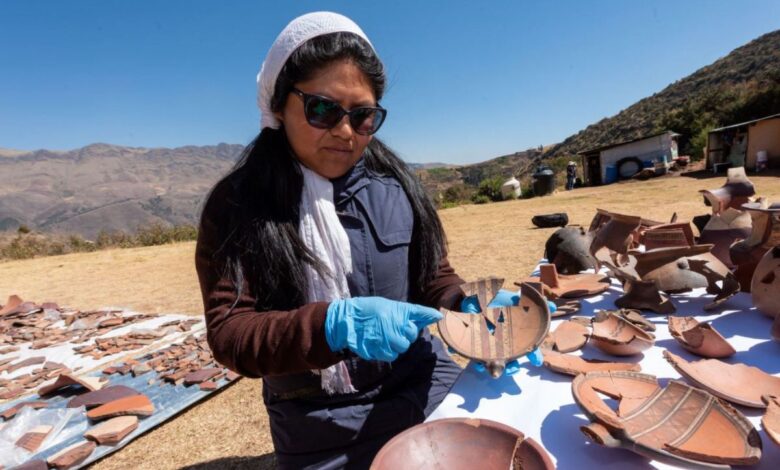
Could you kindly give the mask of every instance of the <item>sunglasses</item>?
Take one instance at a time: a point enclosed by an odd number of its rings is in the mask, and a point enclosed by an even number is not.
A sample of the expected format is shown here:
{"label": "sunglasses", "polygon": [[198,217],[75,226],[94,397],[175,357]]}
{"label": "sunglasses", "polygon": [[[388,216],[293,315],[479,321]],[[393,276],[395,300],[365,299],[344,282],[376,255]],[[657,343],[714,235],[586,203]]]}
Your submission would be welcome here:
{"label": "sunglasses", "polygon": [[381,107],[357,107],[348,111],[335,101],[324,97],[305,93],[293,87],[292,92],[302,98],[304,107],[304,114],[308,123],[315,128],[324,129],[331,129],[338,125],[346,114],[353,130],[358,134],[367,136],[373,134],[379,130],[387,114],[387,110]]}

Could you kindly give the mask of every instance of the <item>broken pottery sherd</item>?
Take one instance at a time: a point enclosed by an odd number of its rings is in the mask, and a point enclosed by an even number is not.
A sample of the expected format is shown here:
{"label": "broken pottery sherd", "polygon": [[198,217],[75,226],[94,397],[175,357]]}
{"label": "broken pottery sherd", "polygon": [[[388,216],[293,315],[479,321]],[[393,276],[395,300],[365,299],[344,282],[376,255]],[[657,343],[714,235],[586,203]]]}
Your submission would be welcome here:
{"label": "broken pottery sherd", "polygon": [[55,468],[59,470],[66,469],[79,464],[88,458],[96,448],[96,444],[94,442],[85,440],[72,445],[61,450],[47,459],[47,463],[51,468]]}
{"label": "broken pottery sherd", "polygon": [[577,298],[599,294],[607,290],[610,286],[609,277],[602,274],[591,274],[587,273],[570,275],[559,275],[554,264],[543,264],[539,266],[540,272],[540,277],[530,277],[522,281],[514,282],[518,286],[525,282],[541,282],[545,287],[545,291],[550,291],[555,298]]}
{"label": "broken pottery sherd", "polygon": [[466,297],[476,296],[481,309],[484,310],[494,298],[504,284],[504,278],[490,277],[488,278],[483,278],[465,283],[460,286]]}
{"label": "broken pottery sherd", "polygon": [[576,313],[581,309],[581,302],[577,300],[561,298],[551,300],[556,307],[555,312],[551,312],[551,317],[554,318],[568,315]]}
{"label": "broken pottery sherd", "polygon": [[546,300],[537,290],[527,284],[522,284],[519,306],[486,308],[479,314],[473,314],[450,311],[442,308],[443,318],[437,324],[441,337],[449,347],[459,354],[484,364],[493,377],[501,377],[506,364],[530,352],[540,345],[547,334],[550,323],[550,315]]}
{"label": "broken pottery sherd", "polygon": [[49,425],[40,425],[33,428],[20,437],[15,443],[16,446],[23,448],[29,452],[34,453],[40,446],[52,430],[53,427]]}
{"label": "broken pottery sherd", "polygon": [[589,250],[592,240],[593,232],[586,232],[584,228],[580,226],[568,226],[560,229],[553,233],[545,244],[545,257],[550,263],[555,265],[559,273],[564,274],[576,274],[589,269],[598,270],[597,262]]}
{"label": "broken pottery sherd", "polygon": [[63,388],[73,386],[79,386],[91,392],[102,388],[104,384],[100,381],[99,377],[79,377],[71,373],[62,373],[50,384],[41,386],[38,391],[39,396],[44,396],[49,395]]}
{"label": "broken pottery sherd", "polygon": [[620,316],[610,312],[598,311],[592,321],[592,330],[590,339],[591,343],[607,354],[619,356],[626,356],[638,354],[652,346],[656,340],[652,334],[645,331]]}
{"label": "broken pottery sherd", "polygon": [[690,362],[668,351],[663,351],[664,357],[681,375],[694,384],[728,401],[745,406],[765,409],[766,405],[761,399],[762,395],[780,396],[780,378],[768,374],[757,368],[743,364],[729,364],[716,359],[706,359]]}
{"label": "broken pottery sherd", "polygon": [[780,244],[780,203],[770,204],[768,200],[760,198],[758,202],[745,204],[741,207],[748,211],[752,219],[752,228],[750,236],[746,239],[735,243],[730,247],[729,253],[732,261],[737,266],[734,274],[744,292],[749,292],[756,267],[767,251]]}
{"label": "broken pottery sherd", "polygon": [[593,359],[585,359],[581,357],[569,354],[565,354],[550,350],[545,350],[543,354],[543,365],[553,371],[564,374],[574,376],[590,372],[601,371],[616,371],[620,370],[629,371],[641,371],[640,365],[633,363],[611,362]]}
{"label": "broken pottery sherd", "polygon": [[705,200],[712,208],[713,214],[718,214],[723,212],[729,208],[739,209],[743,204],[748,202],[750,197],[755,195],[755,189],[753,184],[747,177],[744,167],[736,167],[727,169],[727,181],[722,187],[712,190],[700,190],[699,192],[704,195]]}
{"label": "broken pottery sherd", "polygon": [[1,412],[0,413],[0,417],[7,421],[12,418],[25,407],[30,407],[36,409],[44,408],[48,407],[48,402],[44,401],[28,401],[19,403]]}
{"label": "broken pottery sherd", "polygon": [[97,407],[87,412],[87,417],[92,420],[97,421],[117,416],[131,415],[142,416],[148,416],[154,413],[154,406],[150,400],[145,395],[139,394],[118,399]]}
{"label": "broken pottery sherd", "polygon": [[396,436],[383,446],[372,462],[370,470],[386,470],[402,468],[429,468],[433,465],[451,470],[462,470],[478,468],[484,470],[505,470],[511,468],[529,470],[551,470],[555,468],[547,452],[531,438],[527,438],[519,431],[506,425],[485,419],[467,418],[445,418],[417,425]]}
{"label": "broken pottery sherd", "polygon": [[669,298],[658,289],[654,281],[641,281],[627,280],[623,287],[624,291],[624,295],[615,300],[615,305],[620,308],[630,309],[649,310],[661,314],[670,314],[675,312],[676,308]]}
{"label": "broken pottery sherd", "polygon": [[667,318],[669,331],[673,338],[679,342],[686,350],[703,357],[714,358],[722,358],[731,356],[737,352],[718,331],[713,328],[710,324],[698,322],[694,317],[679,317],[671,316]]}
{"label": "broken pottery sherd", "polygon": [[654,281],[658,289],[667,293],[679,293],[702,287],[706,288],[707,293],[717,295],[711,304],[705,305],[704,310],[709,310],[719,305],[735,294],[739,292],[740,286],[733,274],[723,263],[710,253],[712,245],[695,245],[690,247],[666,248],[651,250],[642,253],[636,252],[632,253],[636,258],[635,270],[643,281]]}
{"label": "broken pottery sherd", "polygon": [[84,435],[85,438],[95,441],[100,445],[114,445],[118,443],[131,432],[137,428],[138,424],[138,417],[133,415],[120,416],[104,421],[88,430]]}
{"label": "broken pottery sherd", "polygon": [[[579,375],[572,381],[572,391],[575,401],[591,421],[590,425],[581,427],[581,431],[593,442],[609,447],[627,449],[654,460],[676,466],[709,467],[703,464],[738,465],[750,465],[758,463],[761,457],[761,439],[754,427],[742,413],[708,393],[678,381],[672,380],[662,389],[654,376],[637,372],[607,371]],[[617,412],[605,404],[600,393],[618,401]]]}
{"label": "broken pottery sherd", "polygon": [[628,309],[622,308],[612,312],[618,315],[624,319],[632,323],[642,329],[649,332],[653,332],[657,329],[654,323],[648,320],[642,315],[640,310],[634,309]]}
{"label": "broken pottery sherd", "polygon": [[698,233],[696,228],[689,222],[684,223],[673,223],[656,226],[643,231],[641,240],[647,250],[658,248],[671,247],[683,247],[695,245],[695,238]]}
{"label": "broken pottery sherd", "polygon": [[773,318],[780,316],[780,244],[767,252],[758,264],[754,272],[751,284],[751,295],[754,306],[763,314]]}
{"label": "broken pottery sherd", "polygon": [[733,262],[729,253],[729,248],[734,242],[748,238],[752,230],[752,219],[748,212],[730,208],[722,213],[713,215],[704,227],[701,233],[699,240],[699,244],[714,244],[713,248],[711,252],[722,262],[731,269],[735,267]]}
{"label": "broken pottery sherd", "polygon": [[206,368],[191,372],[184,377],[184,385],[188,385],[199,384],[204,381],[208,380],[217,375],[222,371],[218,368]]}
{"label": "broken pottery sherd", "polygon": [[561,323],[551,334],[553,346],[558,352],[565,353],[574,351],[583,347],[588,339],[590,329],[578,322],[569,320]]}
{"label": "broken pottery sherd", "polygon": [[0,317],[8,314],[15,313],[17,309],[23,302],[23,301],[19,296],[15,295],[10,295],[5,303],[0,310]]}
{"label": "broken pottery sherd", "polygon": [[594,225],[596,225],[598,216],[592,221],[591,228],[595,231],[589,251],[594,256],[601,248],[606,247],[613,251],[624,255],[630,249],[634,242],[638,242],[638,232],[642,223],[641,217],[606,212],[599,209],[598,212],[604,217],[608,217],[607,221],[594,229]]}
{"label": "broken pottery sherd", "polygon": [[113,385],[91,392],[84,393],[73,398],[66,404],[68,408],[83,406],[87,409],[91,409],[118,399],[126,397],[141,394],[133,388],[122,385]]}
{"label": "broken pottery sherd", "polygon": [[208,380],[210,381],[205,381],[200,383],[198,388],[202,391],[213,391],[217,389],[218,387],[218,383],[212,380]]}
{"label": "broken pottery sherd", "polygon": [[761,420],[764,431],[777,445],[780,445],[780,398],[769,396],[763,396],[762,400],[768,405],[765,413]]}

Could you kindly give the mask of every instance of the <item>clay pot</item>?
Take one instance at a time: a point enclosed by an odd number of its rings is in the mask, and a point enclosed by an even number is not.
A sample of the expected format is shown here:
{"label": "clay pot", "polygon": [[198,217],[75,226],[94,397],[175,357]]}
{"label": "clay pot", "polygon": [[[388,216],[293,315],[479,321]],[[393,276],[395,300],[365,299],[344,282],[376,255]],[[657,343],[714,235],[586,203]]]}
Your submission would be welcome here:
{"label": "clay pot", "polygon": [[546,300],[537,290],[527,284],[522,284],[519,306],[492,308],[484,308],[480,314],[470,314],[440,309],[444,316],[437,324],[441,336],[445,343],[459,354],[466,357],[485,364],[486,368],[493,377],[500,377],[503,373],[506,363],[525,355],[541,344],[548,332],[550,321],[550,315]]}
{"label": "clay pot", "polygon": [[[678,381],[672,381],[662,390],[654,376],[636,372],[610,371],[579,375],[573,380],[572,391],[575,401],[593,423],[580,429],[592,442],[609,447],[625,448],[648,458],[676,466],[700,466],[704,463],[732,465],[750,465],[758,463],[761,457],[761,440],[756,430],[743,414],[705,392]],[[599,394],[604,394],[619,401],[617,413],[604,402]]]}
{"label": "clay pot", "polygon": [[694,317],[676,317],[670,316],[668,319],[668,327],[671,334],[685,349],[700,356],[712,358],[719,358],[728,357],[736,353],[735,349],[731,346],[721,334],[710,325],[706,323],[699,323]]}
{"label": "clay pot", "polygon": [[760,199],[759,202],[745,204],[741,207],[750,213],[752,220],[752,231],[748,238],[732,245],[730,249],[730,258],[738,266],[734,273],[744,292],[749,292],[751,287],[751,281],[755,270],[759,262],[766,252],[775,246],[780,245],[780,203],[770,204],[765,199]]}
{"label": "clay pot", "polygon": [[631,252],[636,258],[635,269],[643,281],[654,281],[658,289],[668,293],[676,293],[689,291],[695,288],[706,287],[709,294],[717,294],[713,302],[705,306],[705,311],[716,307],[739,291],[739,285],[736,279],[727,267],[710,252],[712,245],[696,245],[691,247],[669,248],[664,248],[647,251],[643,253],[637,252]]}
{"label": "clay pot", "polygon": [[669,298],[658,289],[654,281],[643,281],[627,280],[624,284],[624,295],[615,300],[615,305],[620,308],[631,309],[648,310],[662,314],[670,314],[675,312],[676,308]]}
{"label": "clay pot", "polygon": [[379,451],[371,465],[371,470],[410,469],[445,468],[449,470],[470,470],[476,468],[488,470],[505,470],[509,468],[536,470],[551,470],[555,468],[549,456],[543,448],[532,439],[526,437],[520,432],[508,426],[484,419],[462,418],[448,418],[425,423],[413,427],[394,437]]}
{"label": "clay pot", "polygon": [[772,318],[780,317],[780,245],[773,248],[766,253],[756,267],[751,283],[751,294],[753,303],[757,310],[766,315]]}
{"label": "clay pot", "polygon": [[547,241],[545,245],[545,257],[548,261],[556,266],[558,272],[564,274],[576,274],[589,269],[597,270],[597,264],[595,259],[589,252],[593,234],[585,231],[583,227],[577,226],[568,226],[560,229],[553,233]]}
{"label": "clay pot", "polygon": [[731,259],[729,252],[730,247],[734,242],[748,238],[752,230],[752,220],[748,212],[730,208],[720,214],[716,214],[711,217],[702,231],[699,241],[700,244],[713,244],[712,254],[714,255],[730,269],[734,269],[734,264]]}
{"label": "clay pot", "polygon": [[640,310],[634,309],[621,309],[612,312],[620,316],[624,319],[632,323],[636,326],[646,331],[650,332],[654,332],[656,328],[655,324],[648,320],[641,314]]}
{"label": "clay pot", "polygon": [[664,357],[678,372],[695,385],[704,389],[719,397],[734,403],[750,407],[765,408],[766,404],[762,400],[762,395],[780,396],[780,378],[768,374],[757,368],[743,364],[730,364],[714,359],[706,359],[690,362],[668,351],[663,351]]}
{"label": "clay pot", "polygon": [[589,274],[559,275],[554,264],[543,264],[539,266],[540,272],[540,277],[530,277],[522,281],[514,283],[518,286],[525,282],[540,282],[545,285],[545,291],[549,291],[555,298],[576,298],[594,295],[601,293],[607,290],[610,285],[608,277],[602,274]]}
{"label": "clay pot", "polygon": [[743,204],[748,202],[750,197],[755,195],[755,189],[753,184],[747,177],[744,167],[728,168],[726,183],[722,187],[712,190],[701,190],[699,191],[712,208],[713,214],[719,214],[730,208],[739,209]]}
{"label": "clay pot", "polygon": [[553,371],[564,374],[574,376],[581,374],[598,371],[616,371],[620,370],[627,371],[641,371],[640,365],[632,363],[613,362],[591,359],[585,359],[581,357],[569,354],[565,354],[550,350],[543,351],[543,365]]}
{"label": "clay pot", "polygon": [[626,356],[638,354],[654,345],[655,337],[651,334],[646,332],[620,316],[610,312],[601,311],[596,313],[592,321],[591,343],[608,354],[619,356]]}

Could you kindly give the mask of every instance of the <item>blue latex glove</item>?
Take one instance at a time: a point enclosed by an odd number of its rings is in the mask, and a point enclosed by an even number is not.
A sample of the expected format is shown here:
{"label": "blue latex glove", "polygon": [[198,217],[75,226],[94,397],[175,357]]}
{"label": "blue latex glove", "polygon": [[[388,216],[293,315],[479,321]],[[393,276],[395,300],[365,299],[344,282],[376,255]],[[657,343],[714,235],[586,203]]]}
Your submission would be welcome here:
{"label": "blue latex glove", "polygon": [[379,297],[357,297],[348,299],[334,300],[328,307],[325,323],[325,334],[329,347],[335,352],[348,349],[363,359],[392,362],[416,340],[421,330],[428,325],[440,320],[443,316],[437,310],[419,305],[394,301]]}
{"label": "blue latex glove", "polygon": [[[501,288],[493,300],[489,303],[488,307],[495,308],[505,306],[514,306],[519,305],[520,293],[509,291]],[[461,303],[461,311],[467,313],[472,313],[476,314],[481,312],[476,296],[471,296],[463,299]],[[530,363],[537,367],[543,365],[543,355],[538,348],[526,355]],[[519,363],[515,360],[506,364],[504,375],[513,375],[519,371]],[[547,301],[550,312],[553,313],[557,310],[557,306],[551,301]],[[484,365],[477,363],[476,368],[481,372],[485,371]]]}

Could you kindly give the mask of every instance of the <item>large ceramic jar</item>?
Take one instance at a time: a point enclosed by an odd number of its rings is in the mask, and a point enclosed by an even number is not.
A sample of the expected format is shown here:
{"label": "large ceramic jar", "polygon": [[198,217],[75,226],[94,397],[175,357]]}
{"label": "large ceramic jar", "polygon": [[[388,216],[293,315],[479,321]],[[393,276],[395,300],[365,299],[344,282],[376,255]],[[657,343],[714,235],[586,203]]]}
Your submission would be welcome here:
{"label": "large ceramic jar", "polygon": [[750,213],[752,220],[752,231],[748,238],[732,245],[730,249],[730,256],[732,261],[736,266],[735,275],[741,286],[742,291],[750,292],[752,278],[758,264],[761,259],[771,248],[780,244],[780,203],[769,204],[765,201],[743,204],[742,208]]}

